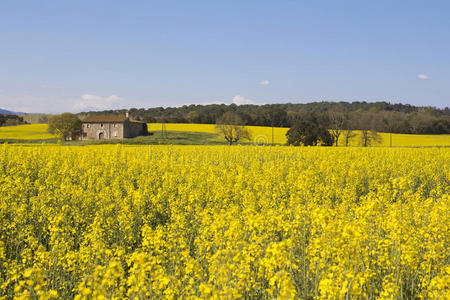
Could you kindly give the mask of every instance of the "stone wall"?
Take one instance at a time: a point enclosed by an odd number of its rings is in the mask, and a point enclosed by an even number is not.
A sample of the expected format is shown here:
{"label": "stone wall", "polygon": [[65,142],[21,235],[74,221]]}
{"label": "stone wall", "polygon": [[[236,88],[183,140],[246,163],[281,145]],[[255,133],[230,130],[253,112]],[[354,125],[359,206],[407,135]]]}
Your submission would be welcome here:
{"label": "stone wall", "polygon": [[123,134],[125,138],[130,138],[142,135],[147,135],[147,127],[145,123],[141,123],[125,121],[124,126],[125,124],[124,130],[124,134]]}
{"label": "stone wall", "polygon": [[124,137],[124,127],[122,123],[86,123],[82,125],[83,133],[82,140],[96,140],[101,137],[104,139],[120,139]]}
{"label": "stone wall", "polygon": [[85,123],[82,125],[83,133],[82,140],[114,139],[130,138],[135,137],[141,135],[147,135],[147,124],[143,123],[133,122],[127,120],[122,123]]}

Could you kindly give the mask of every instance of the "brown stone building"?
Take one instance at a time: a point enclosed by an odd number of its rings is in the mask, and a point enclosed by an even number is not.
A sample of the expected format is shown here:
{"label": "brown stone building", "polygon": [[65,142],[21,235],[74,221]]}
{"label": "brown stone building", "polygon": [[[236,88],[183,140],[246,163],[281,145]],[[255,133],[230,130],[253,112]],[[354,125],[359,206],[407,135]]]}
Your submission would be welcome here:
{"label": "brown stone building", "polygon": [[112,115],[89,115],[82,120],[82,134],[81,139],[84,140],[113,139],[132,138],[141,135],[148,135],[147,125],[146,123],[130,119],[128,116]]}

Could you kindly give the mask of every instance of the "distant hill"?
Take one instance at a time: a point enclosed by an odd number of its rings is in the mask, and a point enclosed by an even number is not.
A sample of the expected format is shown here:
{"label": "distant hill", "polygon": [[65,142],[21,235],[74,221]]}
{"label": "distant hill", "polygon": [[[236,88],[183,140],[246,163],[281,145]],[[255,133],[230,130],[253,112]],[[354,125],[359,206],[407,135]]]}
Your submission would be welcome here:
{"label": "distant hill", "polygon": [[24,115],[24,113],[22,112],[16,112],[3,109],[0,108],[0,114],[4,114],[17,115]]}

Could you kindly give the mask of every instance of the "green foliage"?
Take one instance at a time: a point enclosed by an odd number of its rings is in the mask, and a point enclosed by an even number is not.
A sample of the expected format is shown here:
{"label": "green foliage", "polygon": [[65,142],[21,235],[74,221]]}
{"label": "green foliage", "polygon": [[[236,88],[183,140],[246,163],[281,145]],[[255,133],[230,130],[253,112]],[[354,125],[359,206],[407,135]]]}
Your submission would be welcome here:
{"label": "green foliage", "polygon": [[77,139],[77,137],[81,135],[82,127],[81,129],[82,124],[81,120],[75,115],[70,113],[64,113],[60,115],[51,116],[48,121],[48,132],[50,133],[59,135],[62,139],[67,140],[73,140]]}
{"label": "green foliage", "polygon": [[321,126],[316,116],[312,115],[305,115],[296,121],[293,127],[289,129],[286,135],[288,140],[288,144],[296,146],[302,145],[307,146],[314,146],[318,145],[331,146],[333,145],[333,138],[325,127]]}
{"label": "green foliage", "polygon": [[4,115],[5,114],[0,114],[0,126],[11,126],[23,124],[26,124],[22,116],[8,114]]}

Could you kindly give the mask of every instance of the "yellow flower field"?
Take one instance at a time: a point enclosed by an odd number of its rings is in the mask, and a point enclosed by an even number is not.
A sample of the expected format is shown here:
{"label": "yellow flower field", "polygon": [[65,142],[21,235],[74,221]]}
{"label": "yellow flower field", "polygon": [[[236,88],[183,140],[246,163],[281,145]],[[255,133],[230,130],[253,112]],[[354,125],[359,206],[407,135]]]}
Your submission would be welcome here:
{"label": "yellow flower field", "polygon": [[48,139],[57,138],[57,136],[47,132],[47,124],[29,124],[25,125],[10,126],[0,127],[0,139]]}
{"label": "yellow flower field", "polygon": [[237,299],[411,299],[415,298],[450,299],[450,219],[450,148],[359,148],[224,146],[132,146],[110,145],[75,147],[51,145],[28,146],[0,144],[0,298],[41,299],[156,299]]}

